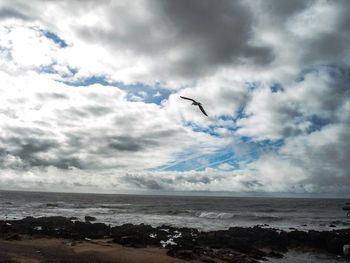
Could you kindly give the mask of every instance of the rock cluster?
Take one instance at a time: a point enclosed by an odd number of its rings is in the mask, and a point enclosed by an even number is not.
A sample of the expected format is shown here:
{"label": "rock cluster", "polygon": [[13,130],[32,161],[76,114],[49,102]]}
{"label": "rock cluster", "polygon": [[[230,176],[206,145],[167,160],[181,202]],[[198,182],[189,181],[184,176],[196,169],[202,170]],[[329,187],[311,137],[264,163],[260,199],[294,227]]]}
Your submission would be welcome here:
{"label": "rock cluster", "polygon": [[225,261],[244,262],[256,262],[267,257],[273,257],[282,258],[284,252],[291,248],[308,248],[335,254],[342,255],[342,248],[344,244],[350,243],[350,229],[326,231],[317,231],[311,230],[307,232],[295,230],[289,232],[257,226],[248,228],[234,227],[225,230],[201,232],[193,228],[177,228],[165,225],[157,227],[143,224],[138,225],[128,224],[112,227],[103,223],[90,223],[95,219],[87,216],[85,222],[79,221],[75,218],[68,218],[67,217],[42,217],[38,218],[28,217],[21,220],[5,221],[0,221],[0,238],[16,240],[20,239],[20,235],[30,235],[34,236],[41,235],[80,240],[108,238],[117,243],[127,246],[137,247],[156,246],[168,249],[167,255],[187,260],[197,259],[207,262],[215,262],[214,259],[220,259]]}

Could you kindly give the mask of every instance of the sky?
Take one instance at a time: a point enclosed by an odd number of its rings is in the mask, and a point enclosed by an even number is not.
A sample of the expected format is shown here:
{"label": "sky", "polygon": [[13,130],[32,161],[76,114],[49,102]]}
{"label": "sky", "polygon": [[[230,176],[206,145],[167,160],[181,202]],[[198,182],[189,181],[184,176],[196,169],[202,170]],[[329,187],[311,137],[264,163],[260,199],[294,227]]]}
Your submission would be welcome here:
{"label": "sky", "polygon": [[[0,189],[115,193],[142,192],[189,193],[194,192],[273,193],[350,195],[350,5],[350,1],[306,0],[283,1],[277,0],[237,0],[233,1],[191,0],[125,0],[48,1],[0,0]],[[209,116],[205,116],[188,101],[182,100],[179,96],[189,96],[201,102]]]}

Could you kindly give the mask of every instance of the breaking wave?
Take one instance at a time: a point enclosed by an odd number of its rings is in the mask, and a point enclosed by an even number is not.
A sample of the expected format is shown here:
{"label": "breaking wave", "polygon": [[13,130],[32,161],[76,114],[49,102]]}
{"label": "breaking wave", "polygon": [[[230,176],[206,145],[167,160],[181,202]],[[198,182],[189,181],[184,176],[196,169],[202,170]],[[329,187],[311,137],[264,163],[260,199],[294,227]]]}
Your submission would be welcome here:
{"label": "breaking wave", "polygon": [[197,216],[201,218],[214,219],[229,219],[235,217],[236,215],[232,213],[222,212],[212,212],[208,211],[210,212],[199,212],[198,211]]}

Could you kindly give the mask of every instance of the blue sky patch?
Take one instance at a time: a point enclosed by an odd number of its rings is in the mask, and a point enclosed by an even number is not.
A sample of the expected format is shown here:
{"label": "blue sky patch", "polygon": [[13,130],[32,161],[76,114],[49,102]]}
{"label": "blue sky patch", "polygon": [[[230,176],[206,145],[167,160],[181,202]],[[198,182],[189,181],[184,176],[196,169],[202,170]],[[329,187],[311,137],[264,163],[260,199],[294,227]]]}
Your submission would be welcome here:
{"label": "blue sky patch", "polygon": [[248,91],[253,91],[258,88],[261,84],[260,82],[254,81],[252,82],[246,82],[245,85],[246,86]]}
{"label": "blue sky patch", "polygon": [[50,31],[42,30],[41,31],[45,37],[51,40],[61,48],[64,48],[68,46],[66,42],[56,34]]}
{"label": "blue sky patch", "polygon": [[41,73],[55,74],[58,72],[52,67],[56,64],[55,63],[51,63],[53,64],[45,65],[41,66],[35,69],[36,72]]}
{"label": "blue sky patch", "polygon": [[160,105],[163,100],[168,98],[171,93],[169,90],[157,84],[155,86],[151,86],[140,83],[130,84],[126,84],[122,82],[116,82],[108,80],[105,76],[100,76],[94,75],[87,78],[81,79],[77,81],[71,81],[63,82],[67,85],[74,86],[89,86],[95,84],[99,84],[105,86],[114,86],[119,88],[127,92],[128,94],[127,98],[130,100],[134,100],[137,98],[146,103],[152,103]]}
{"label": "blue sky patch", "polygon": [[163,100],[168,98],[171,93],[168,89],[165,89],[165,88],[158,85],[153,86],[149,86],[141,83],[133,84],[124,84],[120,82],[115,86],[117,86],[123,90],[127,91],[129,97],[134,96],[139,96],[141,97],[143,102],[148,103],[153,103],[159,105],[160,105]]}
{"label": "blue sky patch", "polygon": [[242,136],[240,139],[243,143],[249,147],[249,151],[246,152],[242,155],[240,155],[238,160],[241,161],[248,162],[253,161],[258,159],[260,155],[266,152],[276,152],[284,145],[285,141],[284,139],[274,140],[268,140],[270,139],[260,141],[256,141],[252,138],[250,137]]}
{"label": "blue sky patch", "polygon": [[191,128],[193,132],[199,132],[206,133],[212,136],[219,137],[219,134],[213,129],[218,128],[222,126],[216,126],[210,125],[206,127],[203,127],[195,124],[195,123],[188,121],[186,122],[184,122],[184,126],[187,127]]}
{"label": "blue sky patch", "polygon": [[[53,67],[57,64],[55,63],[50,63],[52,64],[44,65],[40,66],[34,69],[35,71],[39,73],[56,74],[60,75],[63,78],[68,78],[73,76],[79,71],[76,69],[72,68],[68,66],[67,68],[69,72],[70,73],[63,73],[58,71]],[[72,83],[63,81],[63,83],[64,83],[68,85],[75,86]]]}
{"label": "blue sky patch", "polygon": [[94,75],[87,78],[81,79],[77,81],[71,81],[63,82],[67,85],[74,86],[89,86],[95,84],[100,84],[105,86],[110,85],[111,85],[108,81],[106,77],[104,76],[98,76]]}
{"label": "blue sky patch", "polygon": [[311,126],[309,128],[308,126],[307,132],[310,133],[321,130],[322,128],[330,123],[330,121],[324,118],[322,118],[316,115],[313,115],[307,119],[311,122]]}
{"label": "blue sky patch", "polygon": [[270,86],[270,88],[271,92],[274,93],[280,92],[284,91],[284,89],[282,85],[278,83],[276,83]]}
{"label": "blue sky patch", "polygon": [[218,150],[213,153],[203,154],[191,152],[183,153],[177,156],[175,161],[169,163],[154,169],[156,171],[189,171],[193,170],[198,171],[203,171],[207,168],[212,167],[210,168],[218,169],[219,166],[224,163],[228,163],[232,166],[232,170],[239,167],[239,164],[235,162],[233,157],[234,153],[231,148],[226,147],[226,148]]}
{"label": "blue sky patch", "polygon": [[285,144],[283,139],[274,141],[270,140],[266,140],[257,142],[252,140],[252,138],[242,137],[241,140],[247,146],[247,150],[240,153],[235,152],[234,147],[229,146],[219,149],[213,153],[203,154],[191,152],[186,152],[176,156],[176,160],[151,170],[156,171],[195,171],[203,171],[208,168],[219,169],[221,164],[227,164],[232,167],[227,171],[232,171],[240,168],[242,163],[246,164],[257,160],[261,154],[268,152],[276,152]]}

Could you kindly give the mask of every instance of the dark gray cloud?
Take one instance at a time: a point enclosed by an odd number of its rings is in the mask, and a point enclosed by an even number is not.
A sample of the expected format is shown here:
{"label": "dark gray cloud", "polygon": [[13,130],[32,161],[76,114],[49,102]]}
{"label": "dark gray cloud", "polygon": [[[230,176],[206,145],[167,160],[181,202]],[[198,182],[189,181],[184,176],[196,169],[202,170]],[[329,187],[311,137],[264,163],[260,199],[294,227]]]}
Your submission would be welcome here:
{"label": "dark gray cloud", "polygon": [[[16,155],[20,156],[21,158],[24,157],[33,155],[41,152],[45,152],[50,149],[58,146],[57,142],[54,140],[42,138],[26,137],[26,135],[22,135],[21,137],[10,137],[6,138],[6,142],[7,144],[15,146],[13,151],[12,152]],[[23,158],[26,159],[28,158]]]}
{"label": "dark gray cloud", "polygon": [[[326,127],[309,135],[301,135],[295,138],[290,138],[278,153],[278,155],[270,155],[266,158],[260,158],[256,163],[252,162],[253,169],[257,169],[259,179],[269,191],[307,192],[320,193],[324,194],[327,193],[349,193],[350,187],[349,173],[350,165],[348,161],[348,157],[350,153],[350,136],[349,129],[345,128],[349,125],[339,124],[333,124]],[[280,185],[275,181],[285,183]]]}
{"label": "dark gray cloud", "polygon": [[289,1],[269,0],[262,0],[264,1],[259,1],[265,6],[267,13],[272,14],[279,16],[281,19],[285,20],[289,18],[290,16],[295,14],[303,10],[312,4],[313,0],[297,0]]}
{"label": "dark gray cloud", "polygon": [[283,41],[288,38],[294,44],[289,46],[287,41],[286,46],[291,49],[284,49],[283,46],[277,47],[284,53],[290,54],[294,53],[299,59],[298,63],[300,67],[311,66],[318,64],[326,64],[343,62],[348,63],[349,56],[350,26],[350,20],[348,15],[350,10],[350,4],[346,1],[316,1],[312,0],[306,1],[287,1],[270,0],[266,1],[259,1],[258,9],[262,10],[269,15],[264,17],[264,22],[260,25],[259,32],[274,32],[276,36],[280,35],[281,46]]}
{"label": "dark gray cloud", "polygon": [[30,17],[16,10],[11,8],[6,8],[0,8],[0,20],[8,18],[16,18],[24,20],[29,20],[30,18]]}
{"label": "dark gray cloud", "polygon": [[157,190],[161,190],[165,188],[159,184],[155,179],[151,179],[143,177],[135,176],[127,174],[123,177],[122,178],[122,182],[125,182],[135,186],[141,189]]}
{"label": "dark gray cloud", "polygon": [[58,100],[63,100],[68,99],[68,96],[64,94],[60,93],[39,93],[35,95],[39,98],[38,99],[43,101],[44,102],[51,99]]}
{"label": "dark gray cloud", "polygon": [[64,119],[76,121],[82,118],[95,118],[107,115],[113,111],[111,108],[103,106],[89,105],[87,106],[80,107],[74,106],[72,106],[68,109],[66,109],[62,111],[57,111],[57,114],[63,118],[61,119]]}
{"label": "dark gray cloud", "polygon": [[82,109],[88,112],[93,116],[95,117],[104,116],[108,114],[113,112],[113,110],[109,107],[102,106],[98,105],[94,106],[88,106]]}
{"label": "dark gray cloud", "polygon": [[153,140],[145,138],[139,137],[135,137],[124,135],[122,136],[114,136],[107,138],[108,143],[108,147],[118,151],[127,151],[134,152],[141,151],[150,146],[154,146],[159,145],[159,142],[155,139]]}
{"label": "dark gray cloud", "polygon": [[[69,169],[70,167],[83,168],[82,162],[77,158],[73,156],[69,156],[64,154],[58,141],[53,138],[49,138],[47,133],[44,132],[37,129],[14,128],[10,128],[4,132],[10,135],[7,137],[0,137],[0,142],[3,146],[0,149],[0,161],[2,165],[2,168],[25,169],[31,169],[34,167],[39,167],[43,168],[51,166],[62,169]],[[9,162],[9,158],[14,158],[18,162]]]}
{"label": "dark gray cloud", "polygon": [[[171,129],[167,130],[153,131],[152,130],[146,131],[140,136],[130,136],[126,135],[116,136],[108,136],[102,137],[102,140],[107,142],[107,147],[118,152],[118,151],[125,152],[123,151],[130,152],[141,152],[150,149],[161,148],[162,144],[160,139],[165,138],[169,138],[176,135],[176,133],[182,131]],[[106,150],[105,149],[101,149],[101,152]],[[137,121],[136,123],[130,125],[137,125]]]}
{"label": "dark gray cloud", "polygon": [[309,170],[310,176],[302,182],[308,185],[308,183],[316,186],[321,189],[330,186],[345,186],[350,188],[350,182],[349,178],[350,164],[348,158],[350,155],[350,131],[342,125],[336,125],[328,127],[324,129],[332,131],[333,137],[325,141],[326,133],[322,134],[322,130],[320,133],[321,137],[319,139],[320,143],[316,144],[310,141],[305,138],[298,142],[298,152],[304,152],[308,154],[302,158],[295,155],[291,159],[292,162],[299,167]]}
{"label": "dark gray cloud", "polygon": [[349,48],[348,50],[350,39],[350,29],[347,30],[330,32],[329,33],[325,33],[318,37],[303,41],[304,47],[307,47],[305,55],[303,58],[303,64],[310,64],[307,62],[311,61],[314,63],[321,64],[327,61],[327,63],[337,63],[342,60],[349,55]]}
{"label": "dark gray cloud", "polygon": [[182,181],[194,184],[199,184],[197,183],[205,184],[209,184],[214,180],[223,179],[219,176],[215,176],[215,178],[211,178],[207,176],[194,176],[188,177],[180,175],[178,176],[177,176],[175,180],[178,181]]}
{"label": "dark gray cloud", "polygon": [[[218,67],[244,61],[259,64],[268,64],[273,58],[273,51],[267,47],[255,46],[250,42],[252,29],[254,22],[252,15],[248,8],[239,1],[222,1],[216,2],[208,0],[183,1],[167,0],[165,1],[148,1],[143,7],[150,16],[146,19],[123,5],[111,5],[106,15],[111,27],[107,29],[88,27],[80,27],[76,28],[80,36],[91,41],[105,44],[110,46],[114,49],[125,49],[140,55],[162,60],[161,64],[157,70],[161,73],[166,69],[169,73],[185,77],[191,77],[201,75],[211,71],[215,71]],[[172,53],[177,55],[172,57]]]}
{"label": "dark gray cloud", "polygon": [[251,12],[243,5],[238,1],[223,1],[215,2],[208,0],[187,1],[183,0],[178,1],[171,0],[157,1],[160,6],[162,20],[169,22],[169,32],[176,35],[175,44],[183,46],[186,56],[180,62],[179,69],[182,74],[191,73],[199,67],[198,72],[208,67],[233,63],[245,59],[251,59],[253,63],[265,64],[271,61],[272,57],[272,51],[266,47],[260,47],[252,46],[248,43],[251,38],[251,34],[253,23],[253,18]]}
{"label": "dark gray cloud", "polygon": [[256,188],[260,188],[260,189],[264,187],[264,185],[257,180],[252,180],[250,181],[243,181],[242,184],[243,185],[249,190],[249,189],[254,190]]}
{"label": "dark gray cloud", "polygon": [[192,173],[188,174],[184,173],[177,173],[166,175],[158,176],[150,173],[134,174],[126,174],[120,178],[121,182],[131,185],[135,186],[140,189],[157,190],[180,190],[185,186],[190,188],[186,190],[195,190],[199,186],[201,190],[211,187],[211,183],[223,181],[222,182],[228,179],[227,175],[213,174],[208,175],[199,173]]}
{"label": "dark gray cloud", "polygon": [[[72,167],[80,169],[93,169],[99,166],[96,158],[102,158],[102,156],[115,156],[116,152],[120,157],[126,152],[141,152],[153,148],[159,144],[156,139],[149,139],[140,137],[124,136],[105,136],[99,131],[78,131],[74,134],[67,134],[66,139],[61,143],[56,140],[53,135],[39,129],[30,129],[10,127],[4,132],[10,136],[0,137],[0,143],[4,146],[0,149],[1,161],[4,168],[9,156],[18,159],[20,161],[8,164],[15,169],[31,169],[34,167],[39,167],[43,168],[52,166],[61,169],[68,169]],[[87,157],[79,157],[79,154],[83,154]]]}

